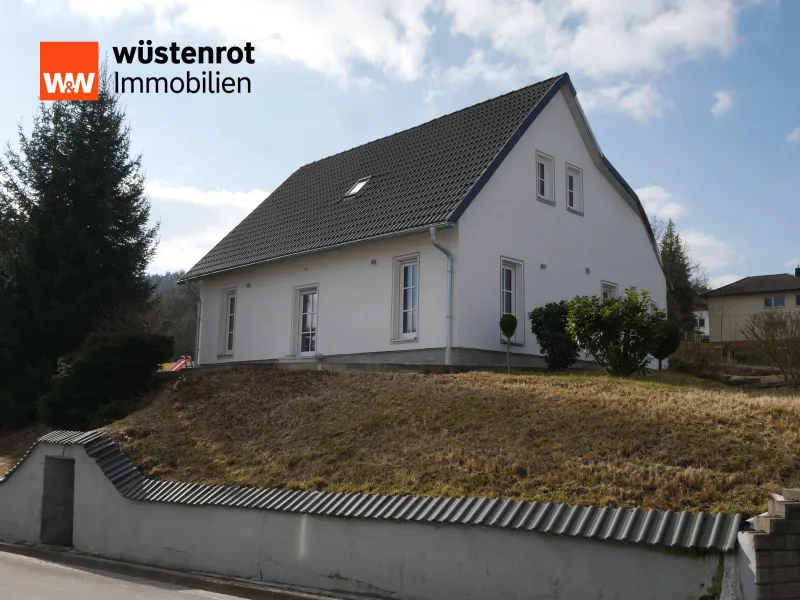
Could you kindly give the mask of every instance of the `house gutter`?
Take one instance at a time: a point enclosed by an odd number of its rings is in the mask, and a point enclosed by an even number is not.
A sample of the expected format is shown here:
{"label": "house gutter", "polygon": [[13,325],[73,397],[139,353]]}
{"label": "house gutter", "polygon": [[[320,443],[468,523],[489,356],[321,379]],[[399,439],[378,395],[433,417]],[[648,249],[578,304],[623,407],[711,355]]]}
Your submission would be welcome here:
{"label": "house gutter", "polygon": [[445,365],[452,365],[451,349],[452,329],[452,264],[453,260],[452,253],[438,242],[437,237],[437,229],[434,225],[429,228],[432,246],[433,245],[447,257],[447,283],[446,306],[446,334],[445,357]]}

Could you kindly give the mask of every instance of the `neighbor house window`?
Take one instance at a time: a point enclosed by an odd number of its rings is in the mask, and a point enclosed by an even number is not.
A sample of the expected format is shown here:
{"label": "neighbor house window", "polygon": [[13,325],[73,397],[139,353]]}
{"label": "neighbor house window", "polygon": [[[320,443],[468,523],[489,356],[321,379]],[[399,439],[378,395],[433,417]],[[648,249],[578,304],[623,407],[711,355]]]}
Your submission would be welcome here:
{"label": "neighbor house window", "polygon": [[800,306],[800,295],[797,295],[796,298],[796,306]]}
{"label": "neighbor house window", "polygon": [[696,320],[696,328],[700,329],[705,327],[705,319],[703,318],[699,318],[697,319]]}
{"label": "neighbor house window", "polygon": [[601,296],[603,300],[614,298],[618,297],[618,288],[617,284],[609,282],[602,282],[601,287]]}
{"label": "neighbor house window", "polygon": [[542,201],[553,204],[555,203],[554,196],[554,159],[551,157],[540,152],[536,152],[536,188],[537,198]]}
{"label": "neighbor house window", "polygon": [[584,209],[583,196],[582,171],[576,167],[568,164],[566,168],[566,201],[567,209],[576,213],[582,214]]}
{"label": "neighbor house window", "polygon": [[[517,328],[515,334],[511,339],[512,343],[520,344],[524,343],[524,331],[525,327],[524,316],[524,289],[523,262],[512,259],[504,258],[501,261],[501,316],[505,314],[513,314],[517,319]],[[501,341],[505,344],[505,339],[501,334]]]}
{"label": "neighbor house window", "polygon": [[221,347],[220,355],[225,356],[232,356],[234,352],[236,311],[236,288],[223,291],[223,299]]}
{"label": "neighbor house window", "polygon": [[394,286],[392,340],[417,340],[419,325],[419,255],[415,255],[394,258]]}
{"label": "neighbor house window", "polygon": [[297,316],[296,320],[297,324],[297,354],[309,356],[317,353],[318,292],[317,286],[308,286],[297,290]]}
{"label": "neighbor house window", "polygon": [[785,297],[781,296],[774,297],[764,297],[764,308],[774,308],[785,307]]}

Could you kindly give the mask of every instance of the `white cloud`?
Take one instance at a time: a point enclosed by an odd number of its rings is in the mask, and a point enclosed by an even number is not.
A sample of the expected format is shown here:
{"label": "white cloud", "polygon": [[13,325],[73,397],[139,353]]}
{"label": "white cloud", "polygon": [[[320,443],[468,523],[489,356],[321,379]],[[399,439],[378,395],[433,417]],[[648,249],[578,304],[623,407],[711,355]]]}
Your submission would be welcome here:
{"label": "white cloud", "polygon": [[258,189],[246,191],[211,190],[205,191],[194,187],[178,185],[162,181],[152,181],[147,183],[151,200],[151,218],[161,221],[160,239],[155,258],[149,266],[148,271],[162,273],[167,271],[188,270],[259,204],[268,196],[268,192]]}
{"label": "white cloud", "polygon": [[646,122],[653,118],[661,116],[667,104],[666,98],[650,83],[642,84],[633,84],[627,81],[617,85],[593,89],[580,93],[579,98],[583,107],[589,110],[613,111],[623,113],[640,122]]}
{"label": "white cloud", "polygon": [[718,90],[712,94],[715,100],[710,110],[712,114],[715,118],[719,118],[729,113],[733,108],[733,97],[731,92],[726,90]]}
{"label": "white cloud", "polygon": [[741,257],[737,251],[727,243],[720,240],[711,234],[695,230],[691,230],[685,233],[681,233],[681,236],[687,244],[689,255],[694,259],[699,261],[708,269],[712,271],[739,261]]}
{"label": "white cloud", "polygon": [[787,261],[786,262],[784,266],[788,268],[793,270],[799,266],[800,266],[800,256],[791,259]]}
{"label": "white cloud", "polygon": [[237,207],[252,210],[268,196],[268,192],[258,189],[242,192],[233,192],[225,189],[217,190],[203,191],[191,186],[182,186],[156,180],[148,183],[147,188],[148,193],[154,198],[171,202],[180,202],[220,207]]}
{"label": "white cloud", "polygon": [[786,135],[786,141],[790,143],[795,143],[800,142],[800,127],[796,127],[798,128],[793,129],[790,133]]}
{"label": "white cloud", "polygon": [[364,65],[388,77],[408,81],[428,76],[431,71],[432,17],[445,23],[440,33],[471,43],[469,58],[440,66],[452,85],[481,79],[503,88],[566,71],[597,86],[595,106],[615,108],[641,121],[660,115],[663,99],[650,82],[654,77],[687,61],[698,60],[710,54],[729,56],[737,45],[740,10],[758,0],[309,0],[291,2],[265,0],[27,0],[44,8],[61,7],[101,24],[118,19],[148,16],[161,34],[187,30],[206,44],[215,38],[229,44],[251,41],[256,47],[258,62],[292,62],[343,82],[364,77],[353,72]]}
{"label": "white cloud", "polygon": [[661,186],[647,186],[635,190],[641,201],[647,214],[651,216],[656,216],[665,219],[678,219],[686,213],[686,206],[675,199],[674,195]]}
{"label": "white cloud", "polygon": [[735,274],[727,274],[710,278],[709,283],[712,289],[717,289],[724,286],[744,278],[743,276]]}
{"label": "white cloud", "polygon": [[204,231],[198,232],[183,236],[171,237],[162,237],[159,242],[156,255],[148,268],[148,272],[155,273],[161,273],[187,270],[197,263],[208,251],[229,232],[220,228],[209,228]]}

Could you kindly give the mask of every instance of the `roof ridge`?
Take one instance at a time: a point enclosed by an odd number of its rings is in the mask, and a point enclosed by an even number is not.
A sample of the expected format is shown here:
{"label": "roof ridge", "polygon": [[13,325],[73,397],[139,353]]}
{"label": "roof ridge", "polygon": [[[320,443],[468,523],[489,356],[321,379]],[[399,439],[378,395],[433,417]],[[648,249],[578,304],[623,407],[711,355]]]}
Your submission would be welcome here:
{"label": "roof ridge", "polygon": [[561,74],[518,88],[488,99],[439,116],[429,120],[407,128],[369,141],[315,160],[300,166],[296,171],[300,170],[317,163],[366,146],[409,132],[421,127],[429,125],[437,121],[500,99],[546,83],[552,82],[548,89],[559,79],[569,74],[566,71]]}

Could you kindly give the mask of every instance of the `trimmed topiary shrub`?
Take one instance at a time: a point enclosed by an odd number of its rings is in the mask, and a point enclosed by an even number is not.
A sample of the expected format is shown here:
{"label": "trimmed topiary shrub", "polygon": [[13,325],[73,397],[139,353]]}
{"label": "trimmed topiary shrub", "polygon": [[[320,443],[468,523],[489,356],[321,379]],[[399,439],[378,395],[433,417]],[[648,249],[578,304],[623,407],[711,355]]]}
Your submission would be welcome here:
{"label": "trimmed topiary shrub", "polygon": [[518,324],[515,316],[511,314],[502,314],[499,324],[502,335],[506,338],[507,354],[507,372],[510,373],[510,349],[511,339],[514,335]]}
{"label": "trimmed topiary shrub", "polygon": [[72,355],[60,359],[56,375],[52,378],[49,392],[41,398],[38,404],[39,416],[42,421],[56,428],[76,430],[95,428],[126,415],[132,400],[146,392],[152,375],[172,354],[174,344],[172,338],[150,333],[136,333],[97,332],[89,335]]}
{"label": "trimmed topiary shrub", "polygon": [[660,335],[651,353],[653,357],[658,360],[659,370],[662,370],[662,361],[672,355],[679,347],[681,342],[682,334],[681,328],[679,324],[671,320],[667,320],[662,324]]}
{"label": "trimmed topiary shrub", "polygon": [[567,330],[567,305],[565,301],[549,303],[530,312],[529,317],[532,332],[536,337],[549,370],[567,369],[577,361],[579,348]]}

